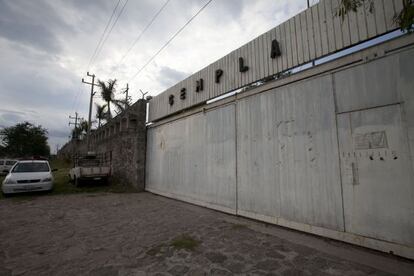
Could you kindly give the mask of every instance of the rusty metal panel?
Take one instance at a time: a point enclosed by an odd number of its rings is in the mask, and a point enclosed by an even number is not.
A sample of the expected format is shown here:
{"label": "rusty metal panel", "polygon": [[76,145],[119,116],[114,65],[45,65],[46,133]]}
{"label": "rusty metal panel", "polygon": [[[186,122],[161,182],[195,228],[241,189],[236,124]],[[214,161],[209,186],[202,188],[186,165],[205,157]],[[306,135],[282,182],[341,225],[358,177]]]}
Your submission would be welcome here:
{"label": "rusty metal panel", "polygon": [[207,203],[218,208],[223,208],[235,211],[236,206],[235,159],[235,105],[230,105],[204,113],[200,113],[177,121],[149,129],[148,134],[146,176],[146,189],[156,193],[163,194],[193,202]]}
{"label": "rusty metal panel", "polygon": [[342,203],[336,130],[336,121],[331,76],[326,76],[316,79],[305,81],[240,100],[237,104],[237,152],[238,210],[324,227],[331,229],[343,230]]}
{"label": "rusty metal panel", "polygon": [[410,162],[410,155],[407,150],[408,146],[406,131],[403,126],[402,110],[400,104],[346,113],[338,115],[338,129],[341,163],[341,170],[344,200],[345,228],[347,232],[406,245],[414,245],[414,222],[413,218],[414,208],[414,191],[413,180]]}

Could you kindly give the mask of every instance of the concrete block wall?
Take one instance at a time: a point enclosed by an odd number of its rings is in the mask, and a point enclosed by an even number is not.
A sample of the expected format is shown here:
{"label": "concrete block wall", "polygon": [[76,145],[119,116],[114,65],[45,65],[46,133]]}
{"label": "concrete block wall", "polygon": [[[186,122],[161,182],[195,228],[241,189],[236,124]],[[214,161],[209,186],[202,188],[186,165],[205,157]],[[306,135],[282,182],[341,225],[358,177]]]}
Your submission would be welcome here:
{"label": "concrete block wall", "polygon": [[[90,150],[100,154],[104,155],[108,165],[110,165],[112,176],[122,183],[132,186],[140,190],[144,190],[145,180],[145,166],[146,144],[146,127],[145,123],[147,102],[144,100],[139,100],[126,110],[115,117],[104,125],[92,132],[90,142]],[[67,143],[58,153],[58,157],[72,158],[73,156],[86,154],[88,150],[86,138],[82,140],[73,140]]]}

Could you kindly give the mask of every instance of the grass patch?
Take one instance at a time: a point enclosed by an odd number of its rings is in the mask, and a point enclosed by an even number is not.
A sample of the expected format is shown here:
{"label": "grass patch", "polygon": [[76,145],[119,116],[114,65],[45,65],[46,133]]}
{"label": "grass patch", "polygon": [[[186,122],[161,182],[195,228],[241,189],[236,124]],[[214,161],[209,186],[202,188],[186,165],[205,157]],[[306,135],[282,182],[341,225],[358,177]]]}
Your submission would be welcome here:
{"label": "grass patch", "polygon": [[186,235],[182,235],[182,236],[176,238],[171,242],[171,246],[172,246],[176,249],[180,249],[193,250],[201,243],[190,236]]}
{"label": "grass patch", "polygon": [[[74,186],[74,184],[69,181],[69,171],[72,166],[70,162],[63,160],[51,160],[50,163],[51,168],[59,170],[53,172],[54,180],[54,187],[52,192],[48,193],[23,193],[14,195],[12,199],[20,200],[27,200],[33,198],[34,196],[45,195],[73,194],[80,193],[125,193],[136,192],[136,189],[112,179],[109,184],[104,184],[99,182],[93,183],[87,183],[79,187]],[[5,176],[0,176],[0,184],[4,180]],[[4,197],[0,192],[0,200]]]}

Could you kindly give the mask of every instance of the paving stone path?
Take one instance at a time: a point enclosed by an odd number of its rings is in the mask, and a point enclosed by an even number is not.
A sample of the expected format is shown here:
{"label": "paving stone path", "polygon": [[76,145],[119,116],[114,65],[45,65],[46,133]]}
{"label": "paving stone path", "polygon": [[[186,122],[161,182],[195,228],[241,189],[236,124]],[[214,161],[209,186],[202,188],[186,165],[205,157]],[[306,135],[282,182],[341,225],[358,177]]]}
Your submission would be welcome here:
{"label": "paving stone path", "polygon": [[94,194],[51,196],[40,196],[32,198],[19,197],[0,200],[0,275],[176,275],[376,275],[390,275],[374,267],[349,261],[285,239],[258,231],[243,223],[244,219],[237,221],[237,217],[146,193],[136,194]]}

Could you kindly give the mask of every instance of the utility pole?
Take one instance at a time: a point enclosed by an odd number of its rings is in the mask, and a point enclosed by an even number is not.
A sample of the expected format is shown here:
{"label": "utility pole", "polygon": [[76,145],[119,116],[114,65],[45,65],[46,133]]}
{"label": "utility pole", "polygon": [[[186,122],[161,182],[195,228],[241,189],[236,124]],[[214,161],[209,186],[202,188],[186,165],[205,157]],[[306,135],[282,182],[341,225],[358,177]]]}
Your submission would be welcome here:
{"label": "utility pole", "polygon": [[92,81],[90,82],[86,82],[82,77],[82,83],[84,83],[90,85],[91,85],[90,100],[89,111],[88,120],[87,139],[87,146],[88,152],[90,149],[90,139],[91,121],[92,111],[93,97],[95,94],[94,90],[94,86],[98,86],[98,84],[95,84],[95,75],[88,72],[87,71],[87,76],[90,77],[92,77]]}
{"label": "utility pole", "polygon": [[[79,117],[77,112],[75,112],[75,116],[74,117],[69,115],[69,120],[75,120],[73,121],[75,122],[69,121],[69,125],[68,123],[69,127],[70,125],[74,125],[75,127],[75,132],[77,128],[79,123],[77,122],[82,120],[84,119]],[[77,138],[76,136],[75,138]]]}
{"label": "utility pole", "polygon": [[125,110],[129,105],[129,100],[128,96],[129,88],[128,82],[126,85],[126,89],[124,91],[125,95],[126,93],[125,102]]}

